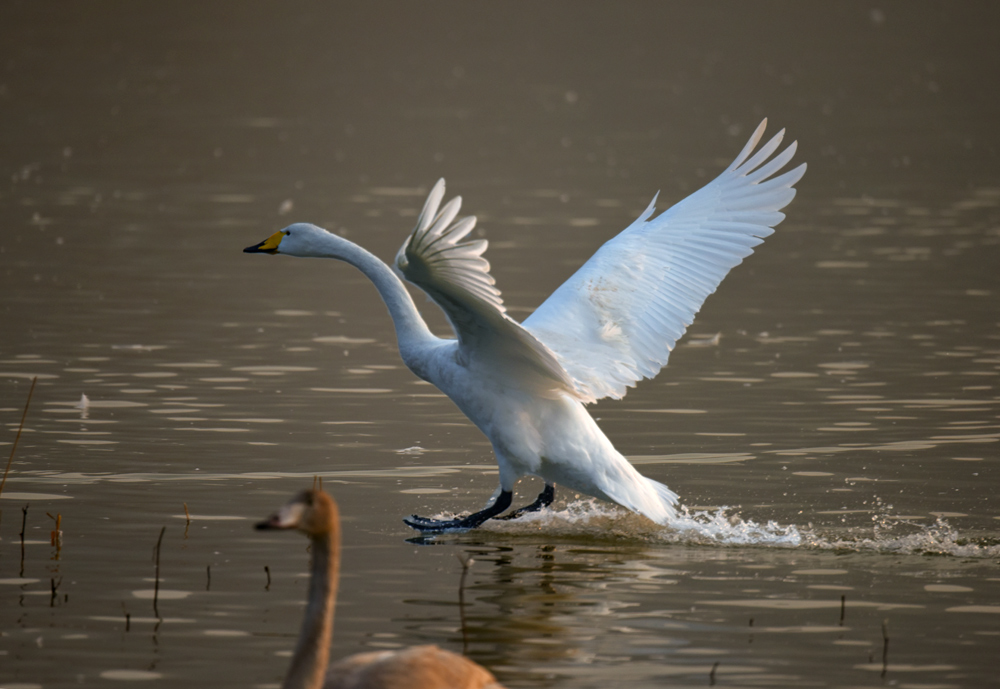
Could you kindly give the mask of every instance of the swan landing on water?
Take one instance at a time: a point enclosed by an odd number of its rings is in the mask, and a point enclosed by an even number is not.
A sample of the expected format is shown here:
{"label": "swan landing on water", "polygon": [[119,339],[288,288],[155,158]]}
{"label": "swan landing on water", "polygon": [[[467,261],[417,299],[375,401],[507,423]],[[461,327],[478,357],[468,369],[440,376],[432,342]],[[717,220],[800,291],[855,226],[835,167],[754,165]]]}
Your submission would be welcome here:
{"label": "swan landing on water", "polygon": [[[510,508],[513,486],[521,476],[536,475],[546,483],[535,502],[503,518],[540,509],[553,501],[555,484],[624,506],[666,526],[674,519],[677,495],[664,485],[641,475],[613,446],[584,406],[604,397],[620,398],[639,381],[656,375],[710,293],[785,217],[780,211],[795,197],[795,186],[806,170],[805,164],[778,175],[796,153],[794,142],[772,158],[783,138],[783,129],[755,153],[767,123],[764,119],[733,163],[711,182],[653,219],[656,197],[634,223],[606,243],[520,325],[507,314],[485,258],[486,240],[464,240],[476,223],[474,216],[456,220],[462,200],[457,196],[438,210],[445,193],[444,180],[439,180],[430,193],[414,229],[397,254],[393,269],[360,246],[311,224],[296,222],[244,252],[339,259],[355,266],[372,281],[387,306],[395,326],[401,357],[409,369],[447,394],[490,440],[499,466],[500,486],[484,509],[459,519],[437,520],[413,516],[403,520],[414,529],[433,533],[474,528]],[[458,339],[441,339],[430,333],[400,277],[420,287],[445,313]]]}

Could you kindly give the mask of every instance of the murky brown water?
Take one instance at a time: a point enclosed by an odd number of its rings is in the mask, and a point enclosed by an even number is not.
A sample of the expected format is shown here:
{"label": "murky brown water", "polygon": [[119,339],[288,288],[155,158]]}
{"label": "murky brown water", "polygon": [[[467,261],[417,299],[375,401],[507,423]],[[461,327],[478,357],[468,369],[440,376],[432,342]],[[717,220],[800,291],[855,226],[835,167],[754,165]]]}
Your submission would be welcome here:
{"label": "murky brown water", "polygon": [[[149,686],[278,686],[292,647],[305,594],[306,542],[290,534],[258,535],[249,527],[321,473],[345,514],[346,549],[334,654],[430,641],[469,654],[512,687],[707,686],[764,686],[993,687],[1000,634],[998,519],[1000,174],[998,170],[996,8],[990,3],[678,8],[662,4],[321,6],[219,3],[206,7],[8,2],[0,12],[0,245],[0,453],[5,463],[32,376],[39,382],[0,507],[0,687],[49,687],[145,680]],[[403,368],[379,297],[362,276],[342,264],[244,255],[239,250],[295,219],[323,223],[389,259],[409,230],[430,185],[444,175],[491,242],[488,258],[513,315],[523,318],[606,239],[629,223],[659,188],[663,207],[693,190],[727,164],[762,116],[788,129],[810,167],[784,224],[712,297],[661,377],[593,410],[608,434],[643,472],[670,485],[693,512],[729,508],[715,525],[734,539],[751,522],[796,535],[798,545],[727,545],[662,531],[645,520],[563,494],[555,513],[417,545],[400,517],[481,507],[497,481],[488,443],[448,400]],[[456,555],[473,555],[462,628]],[[152,607],[154,545],[164,525],[158,618]],[[51,546],[48,514],[62,516],[62,547]],[[424,311],[442,334],[446,324],[429,304]],[[529,500],[539,484],[522,482],[518,500]],[[884,667],[882,624],[891,638]],[[717,346],[695,346],[718,332]]]}

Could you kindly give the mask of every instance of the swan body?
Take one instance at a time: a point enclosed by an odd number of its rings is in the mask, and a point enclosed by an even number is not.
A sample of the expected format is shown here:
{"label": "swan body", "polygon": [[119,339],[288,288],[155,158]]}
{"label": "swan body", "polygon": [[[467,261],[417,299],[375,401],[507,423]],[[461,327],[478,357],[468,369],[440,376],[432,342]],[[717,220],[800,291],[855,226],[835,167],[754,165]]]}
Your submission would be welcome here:
{"label": "swan body", "polygon": [[[404,521],[426,532],[472,528],[507,509],[515,482],[525,474],[544,478],[547,489],[528,510],[551,503],[554,484],[619,504],[665,526],[674,519],[677,495],[661,483],[643,476],[615,449],[584,406],[604,397],[621,398],[637,381],[655,376],[709,294],[785,217],[779,210],[791,201],[806,164],[779,174],[795,153],[795,142],[771,158],[783,139],[783,130],[754,153],[767,123],[763,121],[732,164],[712,182],[654,218],[656,197],[634,223],[610,240],[520,325],[507,315],[485,258],[486,240],[464,240],[475,224],[475,217],[458,218],[460,196],[443,205],[444,179],[435,184],[413,230],[399,251],[392,269],[360,246],[308,223],[294,223],[244,252],[339,259],[357,267],[374,283],[394,321],[401,357],[409,369],[444,392],[490,440],[498,463],[500,484],[491,501],[482,511],[461,519],[437,521],[414,516]],[[400,277],[420,287],[443,310],[455,332],[455,339],[440,339],[429,331]]]}
{"label": "swan body", "polygon": [[297,529],[309,537],[312,546],[311,573],[307,606],[299,639],[282,689],[503,689],[491,673],[471,660],[433,645],[422,645],[394,651],[379,651],[352,655],[328,666],[339,574],[340,556],[340,519],[336,502],[321,489],[302,492],[268,519],[256,525],[257,529]]}

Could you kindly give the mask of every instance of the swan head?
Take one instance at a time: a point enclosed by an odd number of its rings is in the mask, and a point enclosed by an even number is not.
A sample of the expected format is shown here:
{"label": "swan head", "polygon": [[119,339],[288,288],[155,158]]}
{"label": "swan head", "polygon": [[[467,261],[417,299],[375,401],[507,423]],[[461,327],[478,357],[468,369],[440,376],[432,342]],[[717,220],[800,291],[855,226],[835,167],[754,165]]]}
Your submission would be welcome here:
{"label": "swan head", "polygon": [[244,249],[244,253],[256,253],[283,254],[299,257],[320,257],[341,258],[341,253],[340,249],[349,245],[348,241],[317,226],[307,223],[295,223],[273,234],[262,242]]}
{"label": "swan head", "polygon": [[274,529],[285,530],[295,529],[313,538],[323,536],[331,532],[339,521],[339,513],[336,503],[332,497],[321,489],[315,489],[301,492],[266,520],[255,525],[257,530],[270,530]]}

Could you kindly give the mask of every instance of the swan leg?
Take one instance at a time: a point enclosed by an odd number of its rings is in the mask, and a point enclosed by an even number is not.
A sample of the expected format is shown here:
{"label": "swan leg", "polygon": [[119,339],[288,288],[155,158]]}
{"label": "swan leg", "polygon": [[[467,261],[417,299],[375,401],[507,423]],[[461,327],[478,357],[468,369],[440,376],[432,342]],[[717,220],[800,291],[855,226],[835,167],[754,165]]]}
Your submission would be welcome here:
{"label": "swan leg", "polygon": [[501,491],[495,501],[482,510],[461,518],[446,520],[436,520],[413,515],[403,519],[404,523],[419,531],[435,533],[442,533],[447,531],[466,530],[476,528],[484,522],[508,509],[512,501],[512,491]]}
{"label": "swan leg", "polygon": [[506,515],[495,517],[496,519],[505,520],[515,519],[526,513],[538,511],[545,507],[549,506],[554,500],[554,484],[546,483],[543,491],[539,494],[534,502],[529,505],[518,509]]}

